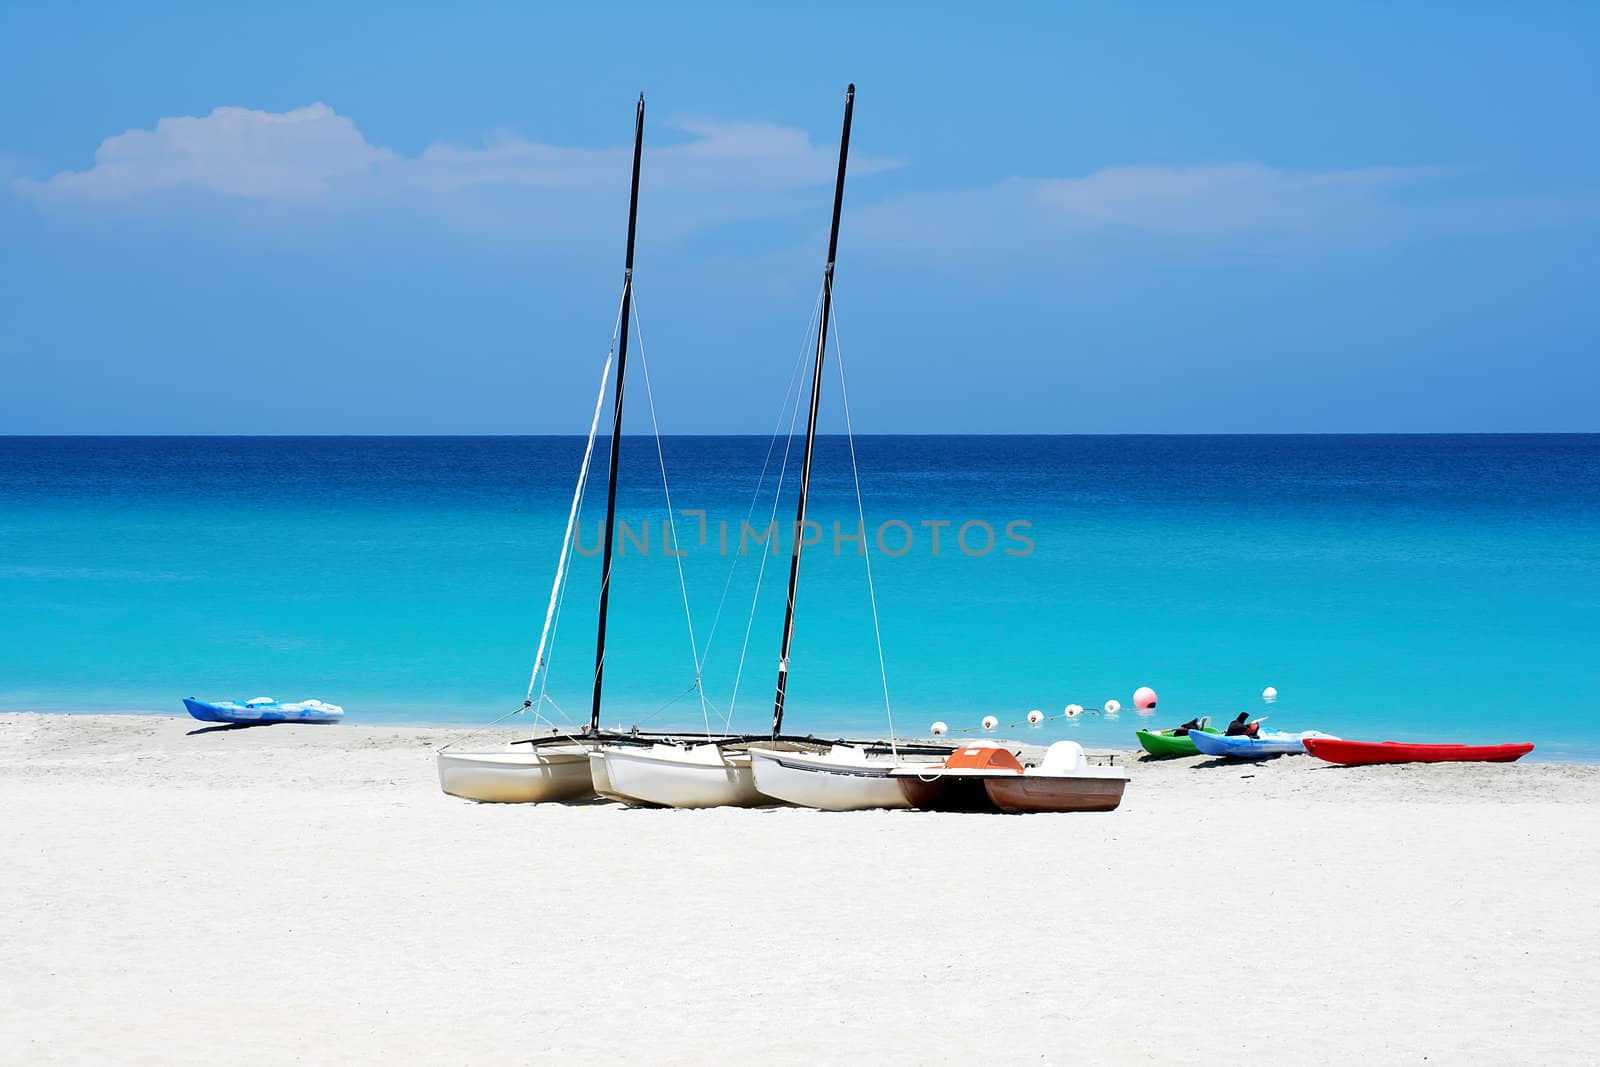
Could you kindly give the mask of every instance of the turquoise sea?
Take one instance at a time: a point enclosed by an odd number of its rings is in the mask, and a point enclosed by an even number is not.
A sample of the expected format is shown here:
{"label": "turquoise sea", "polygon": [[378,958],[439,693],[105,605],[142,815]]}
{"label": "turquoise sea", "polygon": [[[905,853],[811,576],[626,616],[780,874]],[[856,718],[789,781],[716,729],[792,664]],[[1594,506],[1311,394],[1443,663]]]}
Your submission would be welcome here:
{"label": "turquoise sea", "polygon": [[[1600,435],[1382,436],[869,437],[855,441],[865,508],[872,563],[895,723],[901,735],[922,735],[934,719],[968,729],[988,713],[1018,723],[1034,707],[1056,717],[1070,701],[1094,708],[1149,684],[1162,695],[1156,723],[1252,710],[1283,729],[1316,728],[1361,739],[1534,740],[1542,758],[1600,759],[1594,696],[1600,684]],[[0,438],[0,710],[181,712],[180,696],[318,698],[344,704],[351,722],[482,723],[522,703],[584,442],[578,438]],[[605,723],[690,727],[727,716],[747,626],[751,634],[732,726],[756,732],[769,724],[788,556],[769,557],[752,616],[761,549],[738,550],[741,519],[762,530],[773,508],[770,492],[751,507],[769,441],[742,437],[669,438],[662,443],[683,557],[663,552],[664,497],[653,439],[625,437],[620,509],[634,531],[613,576]],[[847,441],[820,440],[812,505],[824,540],[804,553],[786,727],[797,732],[880,734],[887,730],[863,559],[846,535],[858,526]],[[587,720],[599,560],[577,557],[553,650],[550,695],[577,721]],[[1128,745],[1143,719],[1128,708],[1114,721],[1098,715],[1002,730],[1010,736]],[[601,461],[580,522],[584,550],[596,548],[605,487]],[[704,664],[701,707],[678,575],[680,563]],[[792,522],[796,444],[776,518]],[[1282,694],[1269,708],[1259,694],[1269,684]]]}

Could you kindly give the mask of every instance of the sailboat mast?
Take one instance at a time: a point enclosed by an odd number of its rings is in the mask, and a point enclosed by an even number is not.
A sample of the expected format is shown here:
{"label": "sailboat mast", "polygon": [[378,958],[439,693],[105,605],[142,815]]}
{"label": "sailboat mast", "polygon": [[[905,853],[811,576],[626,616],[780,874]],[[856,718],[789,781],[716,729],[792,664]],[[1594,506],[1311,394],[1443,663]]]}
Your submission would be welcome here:
{"label": "sailboat mast", "polygon": [[599,731],[609,594],[613,554],[616,502],[626,366],[632,298],[632,283],[645,102],[642,92],[637,105],[622,303],[621,308],[613,418],[610,443],[607,503],[598,612],[596,651],[590,726],[590,733]]}
{"label": "sailboat mast", "polygon": [[824,363],[831,311],[831,297],[846,171],[855,88],[852,82],[847,89],[838,160],[835,192],[826,264],[824,273],[822,305],[800,482],[774,706],[772,733],[775,737],[781,732],[798,581]]}

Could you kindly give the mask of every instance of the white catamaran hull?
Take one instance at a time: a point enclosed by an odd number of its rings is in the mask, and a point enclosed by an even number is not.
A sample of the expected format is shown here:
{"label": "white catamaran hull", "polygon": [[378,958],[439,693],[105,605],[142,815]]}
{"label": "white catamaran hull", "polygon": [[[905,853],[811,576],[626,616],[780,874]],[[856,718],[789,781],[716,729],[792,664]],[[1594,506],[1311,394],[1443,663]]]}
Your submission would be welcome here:
{"label": "white catamaran hull", "polygon": [[617,791],[611,783],[609,765],[604,751],[597,749],[589,752],[590,769],[595,791],[602,798],[637,806],[654,806],[644,801]]}
{"label": "white catamaran hull", "polygon": [[745,752],[727,751],[714,745],[699,745],[691,748],[663,745],[648,748],[620,746],[598,749],[611,795],[637,802],[678,808],[702,808],[724,806],[759,806],[771,803],[754,785],[750,756]]}
{"label": "white catamaran hull", "polygon": [[841,811],[911,807],[897,779],[888,776],[899,764],[888,759],[873,759],[857,747],[839,745],[824,753],[751,747],[750,752],[755,788],[766,796],[797,805],[831,811]]}
{"label": "white catamaran hull", "polygon": [[439,752],[437,759],[441,789],[447,794],[481,802],[519,803],[575,800],[590,796],[595,792],[591,774],[588,747],[575,745],[492,752]]}

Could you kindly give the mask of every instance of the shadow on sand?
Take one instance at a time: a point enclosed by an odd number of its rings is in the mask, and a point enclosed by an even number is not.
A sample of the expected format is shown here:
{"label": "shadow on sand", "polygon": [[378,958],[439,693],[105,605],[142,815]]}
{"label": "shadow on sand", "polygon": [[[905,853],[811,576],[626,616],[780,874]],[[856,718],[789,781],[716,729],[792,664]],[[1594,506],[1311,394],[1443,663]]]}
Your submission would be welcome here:
{"label": "shadow on sand", "polygon": [[224,723],[200,727],[186,732],[186,736],[193,736],[220,731],[226,731],[268,726],[279,725],[279,722],[269,721],[241,723]]}
{"label": "shadow on sand", "polygon": [[1288,753],[1277,753],[1250,758],[1218,757],[1213,757],[1194,764],[1194,769],[1254,766],[1258,767],[1292,754]]}

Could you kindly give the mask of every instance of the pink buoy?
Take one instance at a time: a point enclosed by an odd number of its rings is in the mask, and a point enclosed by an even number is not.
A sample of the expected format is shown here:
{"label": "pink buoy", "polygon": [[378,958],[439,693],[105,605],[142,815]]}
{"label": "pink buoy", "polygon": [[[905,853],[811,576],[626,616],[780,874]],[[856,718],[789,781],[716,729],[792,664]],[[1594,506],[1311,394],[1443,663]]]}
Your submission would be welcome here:
{"label": "pink buoy", "polygon": [[1133,699],[1136,708],[1145,709],[1154,709],[1157,703],[1157,694],[1153,689],[1147,686],[1143,686],[1136,690]]}

